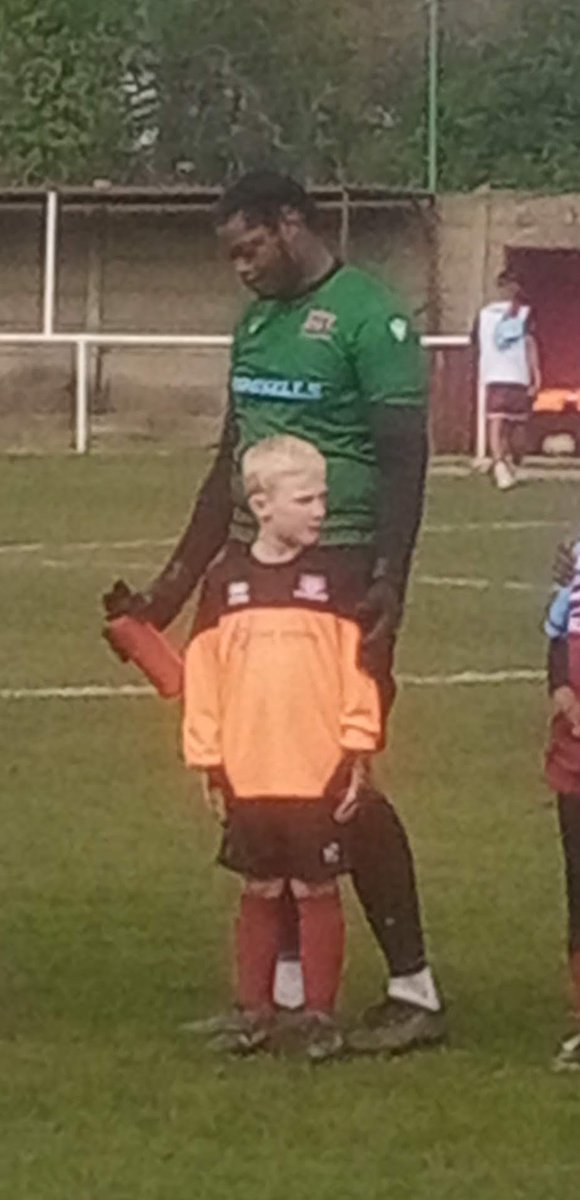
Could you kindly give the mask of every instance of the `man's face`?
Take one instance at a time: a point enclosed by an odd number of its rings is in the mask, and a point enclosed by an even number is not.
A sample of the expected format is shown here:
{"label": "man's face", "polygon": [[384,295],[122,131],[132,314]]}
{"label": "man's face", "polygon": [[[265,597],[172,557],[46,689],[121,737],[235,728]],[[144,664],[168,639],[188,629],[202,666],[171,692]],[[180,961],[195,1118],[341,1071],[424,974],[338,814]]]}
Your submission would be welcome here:
{"label": "man's face", "polygon": [[295,294],[300,284],[301,272],[296,257],[296,243],[301,231],[302,224],[300,216],[290,210],[282,215],[274,228],[264,224],[250,225],[241,213],[235,215],[218,229],[219,238],[242,283],[262,298],[289,298]]}
{"label": "man's face", "polygon": [[283,475],[266,490],[251,497],[251,505],[262,529],[266,530],[283,545],[295,549],[305,548],[318,542],[326,511],[327,487],[325,470],[321,465],[320,469],[312,468],[306,471],[294,472]]}

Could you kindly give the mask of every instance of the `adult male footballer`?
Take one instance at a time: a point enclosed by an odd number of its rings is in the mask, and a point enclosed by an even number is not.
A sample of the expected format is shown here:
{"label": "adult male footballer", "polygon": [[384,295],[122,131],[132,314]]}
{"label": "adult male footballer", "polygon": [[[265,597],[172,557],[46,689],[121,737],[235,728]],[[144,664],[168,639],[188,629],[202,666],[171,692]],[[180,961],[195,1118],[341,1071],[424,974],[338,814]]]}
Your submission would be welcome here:
{"label": "adult male footballer", "polygon": [[[319,234],[316,208],[304,189],[293,179],[271,172],[247,174],[223,194],[216,211],[217,234],[241,282],[255,295],[235,331],[231,360],[229,405],[217,455],[195,503],[189,523],[168,562],[148,591],[123,598],[121,608],[148,619],[161,630],[174,619],[226,539],[252,540],[253,524],[240,487],[239,465],[245,450],[267,436],[289,433],[314,443],[328,463],[328,514],[321,541],[329,562],[338,557],[352,582],[352,598],[363,632],[361,662],[380,684],[386,720],[394,695],[392,663],[412,554],[422,514],[427,448],[425,367],[419,341],[396,297],[369,274],[336,260]],[[399,1052],[442,1039],[446,1020],[425,953],[412,855],[403,825],[390,801],[377,799],[361,805],[348,824],[348,851],[354,887],[390,970],[385,998],[366,1012],[356,1037],[359,1051]],[[112,593],[108,601],[109,615],[119,615]],[[311,587],[324,589],[323,581],[313,579]]]}

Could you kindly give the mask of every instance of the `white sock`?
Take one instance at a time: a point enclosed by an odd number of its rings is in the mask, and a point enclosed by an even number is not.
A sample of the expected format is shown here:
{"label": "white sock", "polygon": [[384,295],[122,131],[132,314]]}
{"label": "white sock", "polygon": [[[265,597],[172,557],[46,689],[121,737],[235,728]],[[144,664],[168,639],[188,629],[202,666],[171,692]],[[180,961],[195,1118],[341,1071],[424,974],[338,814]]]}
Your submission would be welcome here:
{"label": "white sock", "polygon": [[441,1010],[441,1001],[429,966],[414,974],[390,978],[388,990],[388,997],[395,999],[405,1001],[434,1012]]}
{"label": "white sock", "polygon": [[280,1007],[291,1010],[298,1009],[304,1005],[305,1000],[303,974],[301,964],[298,959],[279,958],[276,965],[273,994],[274,1002]]}

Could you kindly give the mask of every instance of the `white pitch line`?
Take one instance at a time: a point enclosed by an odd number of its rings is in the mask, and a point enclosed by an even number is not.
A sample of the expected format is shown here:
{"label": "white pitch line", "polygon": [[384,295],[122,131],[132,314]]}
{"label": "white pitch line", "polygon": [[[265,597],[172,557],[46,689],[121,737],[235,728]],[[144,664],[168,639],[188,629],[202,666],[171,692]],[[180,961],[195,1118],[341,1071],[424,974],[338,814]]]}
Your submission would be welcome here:
{"label": "white pitch line", "polygon": [[485,578],[453,576],[434,576],[422,574],[416,576],[414,582],[422,586],[443,587],[481,591],[487,590],[494,587],[519,592],[535,592],[547,595],[547,586],[516,580],[492,580]]}
{"label": "white pitch line", "polygon": [[[100,572],[104,570],[121,569],[118,558],[108,557],[102,557],[97,561],[82,564],[73,558],[50,559],[41,559],[37,566],[47,570],[81,570],[86,573],[89,569]],[[142,561],[136,561],[124,558],[122,568],[126,573],[143,571],[152,574],[156,567],[154,560]],[[0,563],[0,567],[8,565]]]}
{"label": "white pitch line", "polygon": [[452,523],[426,522],[422,527],[423,533],[454,533],[484,531],[501,532],[520,532],[529,530],[559,528],[569,528],[573,523],[568,520],[552,520],[536,519],[538,520],[504,521],[492,521]]}
{"label": "white pitch line", "polygon": [[[103,550],[127,550],[172,547],[176,544],[178,535],[170,538],[109,541],[82,541],[57,543],[47,542],[0,543],[0,555],[22,555],[40,553],[54,555],[60,552],[93,552]],[[487,531],[498,532],[520,532],[539,529],[568,529],[573,523],[568,520],[548,520],[538,519],[515,521],[476,521],[459,523],[426,522],[422,528],[423,533],[453,533]]]}
{"label": "white pitch line", "polygon": [[127,550],[173,546],[177,542],[177,537],[161,539],[144,539],[121,541],[100,541],[53,543],[42,542],[32,543],[0,543],[0,555],[11,554],[26,554],[38,552],[54,553],[71,551],[76,552],[94,552],[102,549],[111,550]]}
{"label": "white pitch line", "polygon": [[485,590],[489,588],[491,580],[480,578],[445,576],[417,575],[414,580],[415,584],[439,587],[446,587],[477,590]]}
{"label": "white pitch line", "polygon": [[519,668],[515,669],[487,672],[468,670],[451,674],[437,674],[429,675],[403,674],[395,677],[403,684],[409,686],[425,687],[475,685],[489,684],[494,685],[515,682],[536,682],[545,680],[546,675],[545,671],[529,668]]}
{"label": "white pitch line", "polygon": [[[546,585],[516,580],[494,580],[484,577],[469,577],[420,573],[413,577],[414,584],[421,586],[462,589],[480,591],[496,588],[515,591],[546,594],[547,590]],[[101,572],[106,568],[110,569],[114,566],[120,569],[118,561],[110,556],[82,565],[72,557],[41,558],[36,566],[51,571],[67,571],[81,569],[85,572],[90,569]],[[127,559],[123,562],[123,569],[128,572],[152,572],[155,564],[151,561]],[[0,565],[0,569],[9,565],[5,559]]]}
{"label": "white pitch line", "polygon": [[74,685],[50,686],[35,688],[28,687],[0,689],[0,700],[8,701],[33,699],[38,700],[56,699],[71,700],[120,698],[150,696],[155,694],[154,689],[147,685],[105,685],[92,684],[88,685]]}
{"label": "white pitch line", "polygon": [[[151,697],[156,694],[152,687],[145,685],[110,685],[88,684],[38,687],[4,688],[0,689],[0,701],[35,700],[48,700],[53,699],[68,700],[135,698]],[[489,672],[470,670],[448,674],[439,674],[423,675],[404,673],[397,676],[397,680],[404,686],[419,687],[449,687],[467,685],[497,685],[507,683],[536,682],[545,680],[545,671],[525,667]]]}
{"label": "white pitch line", "polygon": [[[413,585],[432,587],[469,590],[483,592],[492,588],[520,592],[532,592],[547,596],[548,586],[524,581],[512,580],[493,580],[483,577],[472,577],[437,575],[419,573],[413,577]],[[41,558],[35,566],[48,571],[69,571],[82,570],[86,575],[86,571],[95,571],[101,574],[105,570],[122,570],[128,573],[153,573],[156,565],[151,561],[124,559],[122,567],[117,559],[108,556],[86,563],[70,558]],[[0,570],[13,568],[8,559],[0,560]]]}

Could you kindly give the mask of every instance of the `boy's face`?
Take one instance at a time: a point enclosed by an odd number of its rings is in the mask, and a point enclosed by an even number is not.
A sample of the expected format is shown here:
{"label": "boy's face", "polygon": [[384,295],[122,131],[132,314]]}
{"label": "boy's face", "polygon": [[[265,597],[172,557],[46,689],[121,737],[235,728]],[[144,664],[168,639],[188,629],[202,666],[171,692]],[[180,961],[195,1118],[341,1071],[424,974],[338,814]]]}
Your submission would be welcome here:
{"label": "boy's face", "polygon": [[326,512],[327,485],[325,468],[313,468],[306,471],[283,475],[265,491],[257,493],[250,498],[250,504],[262,532],[267,532],[283,545],[297,549],[308,547],[317,543]]}
{"label": "boy's face", "polygon": [[505,279],[499,285],[498,290],[501,299],[514,305],[519,300],[520,294],[520,289],[518,284],[515,280],[509,279]]}

